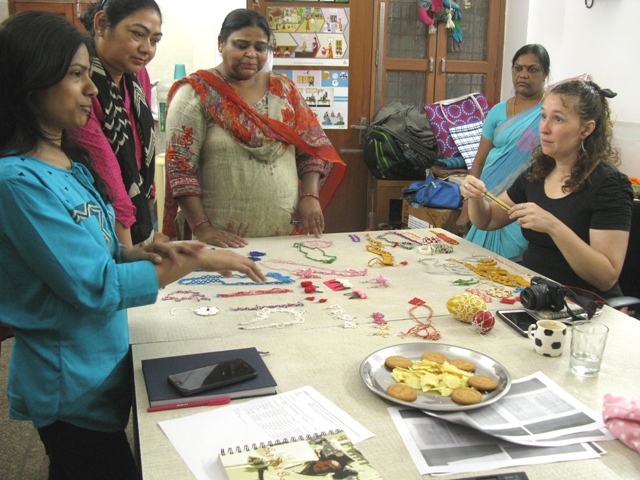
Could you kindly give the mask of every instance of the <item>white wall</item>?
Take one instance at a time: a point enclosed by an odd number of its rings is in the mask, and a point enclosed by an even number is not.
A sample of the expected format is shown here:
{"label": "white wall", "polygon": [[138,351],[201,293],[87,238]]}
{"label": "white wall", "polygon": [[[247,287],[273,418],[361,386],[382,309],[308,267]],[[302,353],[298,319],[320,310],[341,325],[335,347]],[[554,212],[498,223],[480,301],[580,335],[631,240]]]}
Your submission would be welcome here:
{"label": "white wall", "polygon": [[622,158],[622,170],[629,175],[640,178],[640,97],[636,88],[640,67],[635,50],[640,43],[640,31],[637,27],[637,22],[640,17],[640,0],[594,0],[592,9],[587,9],[582,0],[507,0],[504,64],[502,84],[502,99],[509,98],[513,93],[509,66],[514,53],[521,46],[528,43],[541,43],[549,51],[551,62],[551,82],[557,81],[586,72],[590,74],[595,82],[618,93],[617,97],[610,101],[614,122],[614,133]]}
{"label": "white wall", "polygon": [[7,18],[8,16],[8,0],[0,0],[0,22]]}
{"label": "white wall", "polygon": [[233,9],[246,7],[246,0],[179,0],[156,0],[161,9],[163,16],[163,39],[160,43],[155,59],[147,67],[152,80],[173,81],[174,64],[179,63],[185,64],[187,74],[199,69],[211,68],[219,63],[217,45],[217,38],[224,18]]}

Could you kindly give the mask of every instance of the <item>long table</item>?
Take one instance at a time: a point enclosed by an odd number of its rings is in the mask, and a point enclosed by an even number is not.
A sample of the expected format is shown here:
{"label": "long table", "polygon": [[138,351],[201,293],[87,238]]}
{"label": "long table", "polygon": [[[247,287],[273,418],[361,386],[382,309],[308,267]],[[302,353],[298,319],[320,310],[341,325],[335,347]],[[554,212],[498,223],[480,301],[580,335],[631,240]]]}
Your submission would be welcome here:
{"label": "long table", "polygon": [[[156,423],[205,411],[208,407],[147,413],[148,402],[141,367],[142,359],[254,346],[269,353],[264,359],[277,381],[280,393],[309,384],[374,433],[374,437],[357,445],[385,479],[423,479],[418,473],[386,409],[393,404],[369,391],[359,376],[360,363],[374,351],[397,344],[422,341],[427,349],[430,341],[410,336],[399,337],[417,323],[409,315],[410,299],[421,298],[433,309],[432,321],[442,336],[440,343],[458,345],[487,355],[506,367],[512,378],[516,379],[541,371],[594,411],[601,411],[603,394],[614,393],[631,397],[637,396],[640,374],[637,364],[637,341],[640,337],[640,322],[606,306],[598,320],[611,327],[602,369],[596,378],[579,378],[569,372],[568,344],[563,356],[552,358],[542,357],[533,351],[532,341],[523,337],[499,320],[490,334],[482,336],[469,324],[458,321],[446,310],[446,300],[469,287],[456,284],[456,280],[471,277],[445,273],[446,258],[453,258],[471,262],[496,255],[447,233],[460,242],[451,254],[422,255],[416,251],[387,246],[397,266],[366,266],[376,255],[366,250],[368,242],[366,232],[325,235],[322,240],[333,243],[323,249],[325,254],[338,257],[332,264],[321,264],[305,258],[294,244],[312,237],[276,237],[255,239],[238,253],[261,252],[264,260],[284,260],[278,273],[291,276],[296,282],[282,285],[173,284],[161,291],[157,304],[130,310],[130,329],[133,357],[136,400],[135,411],[141,463],[145,479],[193,478],[191,472]],[[640,476],[640,462],[637,454],[617,440],[601,444],[608,453],[598,459],[510,468],[501,473],[525,470],[530,479],[601,478],[632,478]],[[255,318],[256,311],[232,309],[298,302],[304,302],[305,322],[280,328],[239,330],[239,324]],[[333,274],[311,279],[322,293],[305,294],[295,270],[322,267],[338,271],[368,269],[367,276],[349,277],[354,289],[363,289],[368,299],[352,299],[341,291],[332,291],[322,282],[335,278]],[[287,287],[292,293],[248,296],[216,297],[222,293]],[[160,300],[168,295],[176,297],[181,289],[205,294],[211,301],[186,301]],[[384,337],[371,316],[374,312],[382,313],[389,324],[388,336]],[[498,260],[511,274],[534,274],[498,256]],[[205,306],[214,306],[222,311],[215,316],[197,316],[193,310]],[[486,305],[491,310],[520,307],[501,303],[496,299]],[[269,320],[288,321],[287,314],[274,313]],[[381,275],[390,282],[388,287],[378,286],[376,279]],[[330,314],[339,306],[350,318]],[[411,232],[421,236],[433,236],[429,229]],[[474,474],[445,476],[457,479]],[[419,315],[423,320],[426,309],[420,309]],[[498,472],[475,472],[480,476]],[[381,232],[370,232],[373,239]],[[197,272],[188,278],[205,275]],[[396,240],[392,234],[385,239]]]}

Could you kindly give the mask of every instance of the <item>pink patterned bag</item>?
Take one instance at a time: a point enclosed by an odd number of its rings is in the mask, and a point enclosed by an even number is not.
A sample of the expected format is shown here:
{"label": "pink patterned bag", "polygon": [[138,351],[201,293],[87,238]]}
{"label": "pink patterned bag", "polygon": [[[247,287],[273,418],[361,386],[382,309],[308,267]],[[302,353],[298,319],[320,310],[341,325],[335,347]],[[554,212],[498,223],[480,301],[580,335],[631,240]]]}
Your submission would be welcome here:
{"label": "pink patterned bag", "polygon": [[483,121],[490,109],[490,107],[485,97],[482,93],[473,93],[456,98],[444,100],[424,106],[432,130],[441,153],[441,158],[451,158],[461,156],[461,155],[449,131],[450,127],[475,123]]}

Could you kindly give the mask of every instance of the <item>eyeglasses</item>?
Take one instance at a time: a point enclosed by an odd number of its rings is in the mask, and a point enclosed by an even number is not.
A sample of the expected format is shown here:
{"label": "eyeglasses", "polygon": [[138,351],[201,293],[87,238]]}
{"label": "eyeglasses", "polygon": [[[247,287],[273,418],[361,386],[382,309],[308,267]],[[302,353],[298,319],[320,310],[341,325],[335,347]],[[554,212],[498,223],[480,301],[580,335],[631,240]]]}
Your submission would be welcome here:
{"label": "eyeglasses", "polygon": [[98,11],[100,11],[104,9],[104,7],[108,0],[101,0],[100,4],[99,5]]}

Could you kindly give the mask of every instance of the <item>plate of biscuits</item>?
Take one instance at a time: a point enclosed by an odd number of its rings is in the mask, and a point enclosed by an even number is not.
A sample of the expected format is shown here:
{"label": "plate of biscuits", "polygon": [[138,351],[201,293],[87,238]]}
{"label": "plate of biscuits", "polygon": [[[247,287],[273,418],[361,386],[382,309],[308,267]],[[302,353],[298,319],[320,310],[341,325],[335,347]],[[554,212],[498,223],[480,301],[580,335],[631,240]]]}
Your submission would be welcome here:
{"label": "plate of biscuits", "polygon": [[443,344],[407,343],[384,348],[369,355],[360,365],[360,375],[367,387],[378,395],[392,402],[419,409],[437,411],[455,411],[479,408],[495,402],[507,393],[511,384],[511,378],[504,366],[484,354],[458,346]]}

